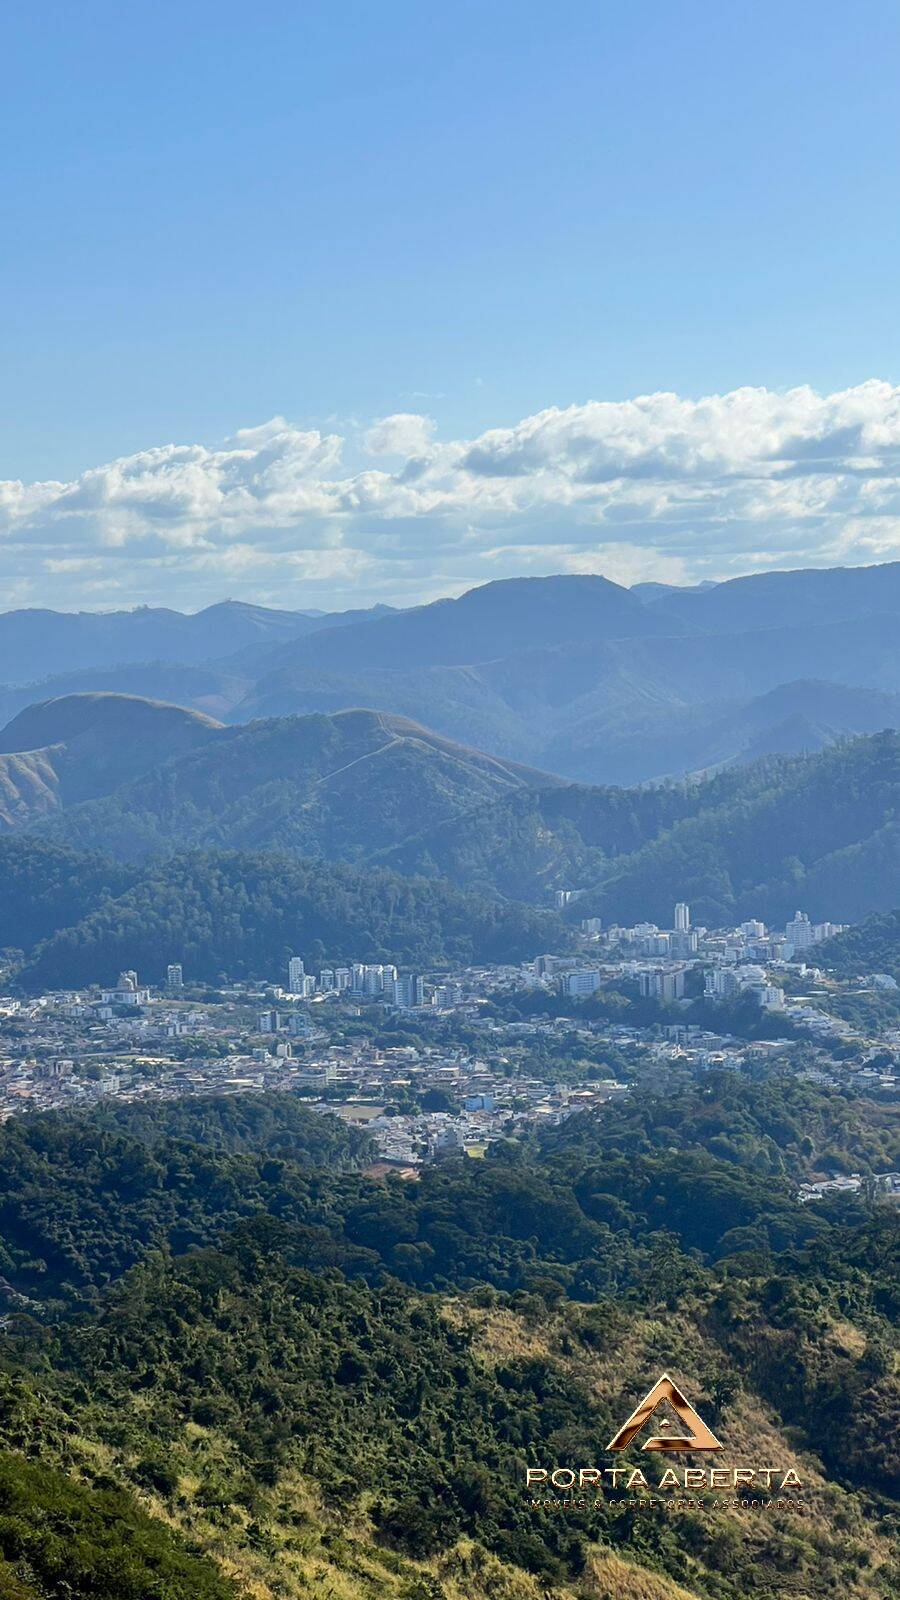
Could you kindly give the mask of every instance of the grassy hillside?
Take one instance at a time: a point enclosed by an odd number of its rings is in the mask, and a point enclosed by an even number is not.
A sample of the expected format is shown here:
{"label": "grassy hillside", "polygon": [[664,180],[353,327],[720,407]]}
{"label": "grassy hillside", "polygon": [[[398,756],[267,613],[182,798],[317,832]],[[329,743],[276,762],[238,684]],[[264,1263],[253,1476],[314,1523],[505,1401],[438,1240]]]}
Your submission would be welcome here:
{"label": "grassy hillside", "polygon": [[[711,1081],[709,1094],[669,1106],[668,1134],[657,1100],[576,1120],[543,1147],[431,1173],[421,1186],[377,1182],[252,1149],[253,1136],[304,1132],[282,1101],[259,1098],[252,1113],[192,1105],[120,1114],[117,1132],[83,1117],[34,1118],[6,1127],[0,1238],[17,1203],[22,1261],[2,1268],[31,1298],[9,1302],[0,1353],[0,1594],[26,1600],[58,1594],[63,1536],[76,1539],[68,1572],[71,1600],[251,1596],[256,1600],[497,1600],[777,1600],[789,1579],[797,1600],[888,1600],[899,1575],[890,1544],[897,1518],[896,1220],[886,1211],[807,1214],[815,1241],[710,1267],[645,1218],[630,1242],[615,1219],[596,1222],[585,1174],[605,1171],[625,1115],[640,1149],[669,1149],[673,1168],[693,1150],[744,1178],[765,1230],[788,1204],[755,1162],[759,1140],[790,1169],[804,1161],[802,1123],[844,1146],[860,1135],[831,1092],[771,1082],[757,1104],[754,1087]],[[691,1506],[638,1514],[616,1496],[563,1511],[533,1507],[522,1486],[525,1464],[604,1461],[603,1444],[662,1366],[678,1377],[724,1443],[720,1466],[758,1458],[794,1467],[804,1484],[801,1504],[761,1511]],[[58,1283],[56,1306],[39,1284],[51,1234],[79,1257],[83,1288]],[[712,1151],[738,1095],[740,1137],[726,1156]],[[692,1211],[709,1214],[709,1170],[695,1175]],[[206,1224],[190,1254],[178,1256],[190,1210]],[[442,1255],[442,1286],[426,1279],[428,1252]],[[600,1240],[606,1239],[606,1277],[595,1274]],[[502,1287],[517,1258],[518,1287]],[[633,1446],[624,1464],[647,1465]]]}
{"label": "grassy hillside", "polygon": [[148,1513],[131,1494],[111,1481],[102,1486],[54,1469],[46,1459],[28,1459],[10,1450],[0,1450],[0,1600],[54,1600],[58,1596],[99,1600],[227,1600],[238,1600],[238,1589],[227,1580],[213,1558],[197,1554],[165,1521]]}
{"label": "grassy hillside", "polygon": [[156,767],[207,744],[222,725],[195,711],[127,695],[94,693],[72,695],[32,705],[21,711],[0,734],[0,826],[21,827],[96,796],[105,795]]}

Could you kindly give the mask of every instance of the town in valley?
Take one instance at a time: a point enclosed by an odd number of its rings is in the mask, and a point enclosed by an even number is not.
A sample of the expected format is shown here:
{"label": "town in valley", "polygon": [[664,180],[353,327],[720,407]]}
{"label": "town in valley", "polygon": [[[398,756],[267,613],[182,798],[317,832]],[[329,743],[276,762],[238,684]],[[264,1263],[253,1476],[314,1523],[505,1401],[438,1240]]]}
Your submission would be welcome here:
{"label": "town in valley", "polygon": [[[172,960],[163,985],[150,986],[134,971],[99,976],[95,986],[22,997],[8,966],[0,1000],[0,1120],[26,1112],[87,1106],[102,1100],[281,1090],[367,1130],[377,1155],[369,1171],[414,1179],[426,1162],[482,1158],[492,1143],[560,1122],[575,1112],[627,1094],[637,1082],[661,1087],[715,1070],[762,1074],[780,1068],[891,1101],[900,1088],[900,989],[891,974],[873,972],[836,977],[816,952],[843,929],[830,922],[815,924],[802,910],[777,930],[754,918],[726,930],[693,925],[689,905],[680,902],[668,930],[651,923],[604,927],[596,917],[584,920],[574,952],[540,954],[521,964],[409,973],[390,962],[345,961],[309,973],[301,956],[290,956],[270,981],[203,985]],[[900,1174],[824,1171],[800,1189],[801,1200],[875,1183],[882,1194],[900,1196]]]}

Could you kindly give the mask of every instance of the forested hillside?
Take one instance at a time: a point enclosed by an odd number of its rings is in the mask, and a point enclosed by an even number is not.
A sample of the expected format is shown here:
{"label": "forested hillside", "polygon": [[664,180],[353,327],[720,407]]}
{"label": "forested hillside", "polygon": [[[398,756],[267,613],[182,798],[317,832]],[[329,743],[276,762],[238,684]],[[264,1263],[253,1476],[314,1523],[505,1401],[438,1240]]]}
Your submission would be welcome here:
{"label": "forested hillside", "polygon": [[425,964],[520,961],[549,946],[564,947],[569,935],[554,913],[453,888],[447,882],[403,877],[387,871],[303,861],[275,853],[198,852],[168,857],[135,871],[128,886],[114,898],[100,898],[94,910],[50,936],[34,950],[19,979],[29,989],[80,986],[134,966],[152,982],[162,981],[168,961],[180,961],[196,979],[266,978],[283,969],[289,954],[301,954],[313,966],[351,959]]}
{"label": "forested hillside", "polygon": [[900,876],[900,836],[896,819],[900,802],[900,736],[891,731],[844,743],[807,758],[769,757],[748,767],[733,768],[705,781],[626,790],[571,785],[555,791],[517,794],[420,833],[385,854],[386,861],[402,870],[430,872],[525,898],[540,898],[556,887],[589,889],[577,903],[577,917],[594,914],[627,924],[646,918],[665,924],[677,899],[689,900],[697,920],[717,927],[755,914],[778,923],[802,904],[816,917],[850,921],[893,905]]}
{"label": "forested hillside", "polygon": [[[294,952],[324,963],[350,957],[426,964],[525,959],[546,948],[563,949],[572,935],[546,906],[557,887],[585,890],[569,912],[570,924],[589,914],[628,924],[646,918],[665,924],[677,899],[690,901],[696,921],[719,927],[752,915],[783,923],[800,904],[815,918],[854,921],[892,906],[900,876],[900,737],[886,733],[840,745],[810,758],[773,758],[705,781],[627,791],[567,785],[542,790],[499,776],[505,793],[459,817],[420,831],[395,848],[383,850],[384,830],[369,834],[370,863],[354,866],[300,859],[295,852],[208,850],[170,853],[125,867],[28,834],[0,842],[3,943],[31,953],[23,980],[32,987],[79,985],[131,965],[158,980],[168,960],[181,960],[192,973],[207,979],[266,976]],[[399,774],[382,793],[397,808],[396,830],[415,824]],[[360,798],[352,828],[359,842],[370,814]]]}
{"label": "forested hillside", "polygon": [[[280,1096],[14,1120],[0,1132],[0,1291],[7,1301],[0,1341],[0,1595],[48,1600],[62,1580],[63,1538],[76,1539],[66,1574],[73,1600],[302,1597],[330,1592],[344,1600],[534,1600],[551,1591],[555,1600],[777,1600],[788,1556],[800,1595],[887,1600],[898,1577],[889,1546],[900,1492],[894,1347],[897,1315],[897,1219],[880,1205],[798,1206],[791,1184],[829,1149],[845,1160],[884,1159],[872,1107],[835,1092],[775,1079],[754,1087],[722,1075],[667,1102],[650,1095],[573,1120],[532,1146],[500,1146],[488,1160],[427,1169],[420,1184],[372,1182],[353,1168],[365,1146]],[[678,1374],[725,1444],[726,1465],[763,1439],[766,1458],[795,1467],[803,1483],[801,1502],[745,1523],[739,1511],[684,1508],[637,1518],[616,1494],[560,1512],[533,1508],[522,1484],[526,1463],[597,1460],[609,1435],[661,1365]]]}
{"label": "forested hillside", "polygon": [[545,896],[553,888],[602,882],[618,864],[683,821],[767,792],[788,767],[770,763],[719,775],[704,782],[670,784],[631,789],[593,787],[573,784],[548,789],[522,790],[480,807],[461,818],[447,820],[435,828],[418,831],[402,844],[381,853],[385,864],[403,872],[427,872],[457,882],[498,889],[513,897],[532,899]]}
{"label": "forested hillside", "polygon": [[77,851],[31,836],[23,838],[0,837],[0,948],[14,948],[27,951],[58,930],[79,921],[104,899],[122,893],[133,880],[133,872],[102,855]]}
{"label": "forested hillside", "polygon": [[858,926],[850,928],[822,946],[821,956],[830,969],[841,975],[887,974],[900,983],[900,910],[894,909],[868,918]]}
{"label": "forested hillside", "polygon": [[[109,722],[118,708],[120,721],[135,723],[131,735],[111,726],[100,770],[119,768],[121,780],[94,789],[99,798],[66,806],[65,774],[75,764],[83,786],[97,781],[96,731],[85,761],[79,760],[84,739],[37,753],[59,776],[59,817],[52,822],[53,837],[80,848],[99,849],[126,860],[189,846],[290,849],[309,857],[358,860],[405,838],[411,830],[463,814],[481,802],[532,785],[551,786],[560,780],[448,741],[412,723],[374,711],[346,711],[333,716],[272,719],[227,729],[190,714],[202,737],[190,754],[174,749],[174,729],[159,760],[148,760],[147,702],[98,697]],[[55,702],[40,719],[33,709],[17,718],[6,734],[15,739],[17,725],[57,721],[66,702]],[[189,715],[174,707],[160,707],[177,726]],[[142,776],[134,778],[128,769],[143,764]],[[31,758],[9,755],[9,763]],[[74,696],[77,705],[93,697]]]}
{"label": "forested hillside", "polygon": [[717,927],[755,914],[778,923],[802,904],[814,918],[854,921],[893,904],[900,875],[900,827],[896,819],[900,792],[900,735],[887,732],[840,745],[813,757],[751,768],[747,792],[679,823],[612,868],[583,906],[612,920],[630,921],[638,914],[660,921],[677,898],[686,899],[694,906],[697,920]]}

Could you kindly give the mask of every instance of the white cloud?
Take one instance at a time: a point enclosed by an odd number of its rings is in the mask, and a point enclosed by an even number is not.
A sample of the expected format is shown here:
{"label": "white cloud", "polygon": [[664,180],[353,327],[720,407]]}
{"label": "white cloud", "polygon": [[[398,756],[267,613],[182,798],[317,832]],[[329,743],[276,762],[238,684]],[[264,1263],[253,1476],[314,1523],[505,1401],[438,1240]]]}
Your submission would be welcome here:
{"label": "white cloud", "polygon": [[352,434],[350,444],[372,459],[361,471],[344,465],[345,440],[336,433],[294,427],[282,417],[240,431],[220,447],[167,443],[92,469],[71,483],[0,483],[0,547],[6,591],[33,603],[75,605],[105,584],[120,602],[146,600],[199,605],[227,591],[289,604],[356,604],[369,597],[410,601],[459,590],[490,577],[532,571],[603,572],[625,582],[656,575],[676,582],[770,566],[878,561],[900,556],[900,390],[876,380],[825,397],[804,386],[784,393],[747,388],[694,400],[667,393],[546,410],[473,439],[441,441],[429,416],[398,412]]}
{"label": "white cloud", "polygon": [[430,448],[435,430],[435,423],[430,417],[416,413],[394,413],[377,421],[365,433],[363,442],[365,450],[371,455],[397,455],[412,457],[424,455]]}

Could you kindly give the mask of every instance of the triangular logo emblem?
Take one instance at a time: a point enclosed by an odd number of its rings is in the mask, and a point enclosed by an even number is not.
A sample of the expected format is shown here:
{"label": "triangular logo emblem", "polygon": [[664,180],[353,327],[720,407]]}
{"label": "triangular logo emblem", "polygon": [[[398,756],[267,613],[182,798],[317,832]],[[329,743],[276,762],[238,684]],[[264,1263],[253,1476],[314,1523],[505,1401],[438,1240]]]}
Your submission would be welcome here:
{"label": "triangular logo emblem", "polygon": [[717,1450],[723,1447],[679,1388],[667,1374],[663,1374],[611,1440],[607,1448],[611,1451],[624,1450],[632,1441],[662,1404],[668,1402],[687,1432],[681,1435],[662,1433],[647,1440],[641,1449],[670,1452],[697,1450]]}

